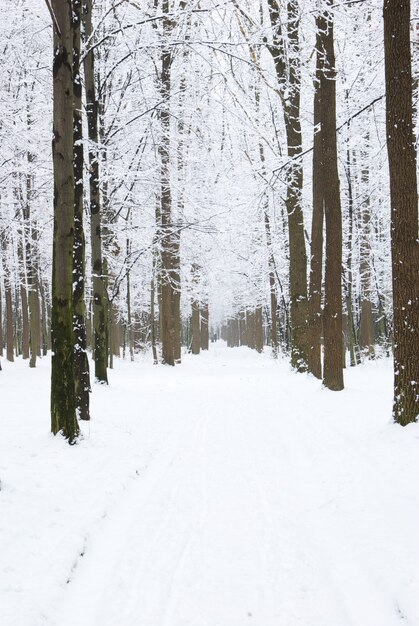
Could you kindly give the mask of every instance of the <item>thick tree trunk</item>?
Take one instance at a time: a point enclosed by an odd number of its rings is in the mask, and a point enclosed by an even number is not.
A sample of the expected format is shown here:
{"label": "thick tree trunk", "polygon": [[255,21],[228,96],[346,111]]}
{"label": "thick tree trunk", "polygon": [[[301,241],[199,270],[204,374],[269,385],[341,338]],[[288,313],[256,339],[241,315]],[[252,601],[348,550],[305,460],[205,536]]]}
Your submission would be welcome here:
{"label": "thick tree trunk", "polygon": [[325,386],[332,390],[342,390],[344,386],[343,377],[343,357],[342,352],[343,346],[342,323],[342,223],[337,154],[336,115],[336,79],[333,26],[333,19],[331,11],[326,10],[319,19],[319,23],[324,54],[324,66],[321,78],[321,96],[322,100],[321,129],[323,161],[323,176],[327,183],[323,188],[325,213],[326,235],[325,296],[323,325],[324,333],[324,364],[323,381]]}
{"label": "thick tree trunk", "polygon": [[311,239],[310,281],[309,290],[309,369],[318,380],[322,378],[321,346],[322,324],[322,312],[321,308],[322,292],[323,237],[324,209],[323,174],[322,139],[320,124],[321,125],[322,102],[321,93],[321,78],[323,63],[323,56],[319,21],[317,17],[316,52],[316,72],[314,92],[314,128],[313,151],[313,188],[312,195],[313,203]]}
{"label": "thick tree trunk", "polygon": [[[99,180],[98,119],[99,109],[96,94],[94,64],[94,51],[90,50],[84,60],[87,122],[89,143],[89,173],[90,195],[91,235],[92,276],[93,292],[93,315],[94,337],[93,355],[95,366],[95,378],[99,383],[108,384],[107,371],[107,316],[108,302],[104,284],[102,251],[101,212]],[[89,41],[92,34],[92,0],[84,0],[84,24],[86,41]]]}
{"label": "thick tree trunk", "polygon": [[74,242],[74,267],[73,271],[74,281],[73,299],[74,319],[74,366],[76,405],[78,417],[83,420],[90,420],[89,398],[90,388],[90,377],[86,336],[84,295],[85,291],[84,279],[85,269],[85,243],[83,221],[83,179],[84,157],[82,121],[82,88],[80,62],[80,53],[81,37],[80,32],[81,22],[82,0],[73,0],[73,75],[74,157],[74,213],[75,219]]}
{"label": "thick tree trunk", "polygon": [[52,368],[51,391],[51,427],[54,434],[61,432],[70,443],[74,443],[79,433],[76,411],[74,381],[73,306],[73,275],[74,223],[73,131],[72,30],[72,8],[70,0],[50,0],[56,23],[53,27],[54,35],[53,79],[53,147],[54,185],[54,227],[52,293]]}
{"label": "thick tree trunk", "polygon": [[279,6],[275,0],[268,0],[270,18],[273,29],[273,42],[270,49],[274,62],[282,100],[287,140],[287,154],[289,161],[287,168],[287,187],[286,206],[288,218],[288,225],[290,264],[289,280],[290,284],[291,351],[291,362],[293,367],[302,372],[308,370],[308,327],[307,266],[302,205],[303,167],[300,156],[302,151],[302,136],[300,114],[300,97],[301,81],[299,39],[299,6],[297,0],[289,0],[287,7],[287,29],[289,50],[287,55],[284,47]]}
{"label": "thick tree trunk", "polygon": [[396,422],[403,425],[416,421],[419,413],[419,345],[418,340],[419,318],[419,254],[418,231],[418,195],[416,165],[416,150],[413,130],[412,107],[412,77],[410,39],[410,0],[384,0],[384,24],[387,142],[390,175],[392,270],[394,318],[394,390],[393,417]]}
{"label": "thick tree trunk", "polygon": [[161,229],[161,306],[160,311],[161,325],[162,359],[163,363],[174,366],[176,356],[175,343],[176,339],[174,301],[176,270],[176,247],[172,219],[172,198],[170,178],[170,106],[172,53],[167,43],[171,29],[171,21],[169,15],[169,0],[162,0],[162,12],[164,16],[162,21],[163,33],[163,42],[161,54],[161,64],[160,87],[162,103],[159,112],[161,128],[161,139],[158,147],[161,165],[161,191],[160,195],[161,205],[160,209]]}

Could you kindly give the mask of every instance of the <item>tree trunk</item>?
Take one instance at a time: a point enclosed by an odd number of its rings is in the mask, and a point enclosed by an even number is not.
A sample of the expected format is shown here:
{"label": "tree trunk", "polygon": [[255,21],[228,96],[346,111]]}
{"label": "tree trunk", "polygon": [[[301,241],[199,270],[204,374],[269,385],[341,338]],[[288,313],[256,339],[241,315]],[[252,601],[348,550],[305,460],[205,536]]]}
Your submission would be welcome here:
{"label": "tree trunk", "polygon": [[201,307],[200,314],[201,323],[200,344],[201,350],[205,351],[209,349],[209,310],[208,303],[206,303]]}
{"label": "tree trunk", "polygon": [[287,154],[289,161],[286,171],[287,177],[287,190],[286,205],[288,220],[290,267],[289,279],[290,283],[291,352],[291,365],[302,373],[308,369],[308,335],[307,266],[302,205],[303,165],[300,157],[302,150],[300,108],[300,97],[301,81],[299,39],[299,6],[297,0],[289,0],[287,7],[287,29],[289,50],[287,55],[284,47],[279,6],[275,0],[268,0],[270,18],[273,29],[273,44],[269,47],[274,61],[282,101],[287,140]]}
{"label": "tree trunk", "polygon": [[[98,117],[99,109],[96,95],[94,61],[94,51],[92,50],[85,55],[84,63],[87,123],[89,143],[89,174],[90,196],[91,231],[92,282],[93,288],[93,316],[94,338],[93,355],[95,366],[95,379],[100,383],[108,385],[107,368],[107,296],[104,285],[102,253],[101,212],[99,180]],[[84,7],[84,24],[86,41],[90,40],[92,33],[92,0],[85,0]]]}
{"label": "tree trunk", "polygon": [[244,311],[240,311],[238,315],[239,333],[239,344],[240,346],[248,344],[247,343],[247,331],[246,316],[246,312]]}
{"label": "tree trunk", "polygon": [[110,350],[114,356],[120,357],[120,325],[118,319],[118,313],[117,308],[113,302],[110,308],[110,326],[112,327],[112,331],[111,335],[112,339],[110,342]]}
{"label": "tree trunk", "polygon": [[29,359],[30,350],[29,349],[29,341],[30,337],[29,328],[29,321],[28,298],[26,272],[25,263],[23,254],[24,244],[24,227],[22,226],[18,244],[19,273],[20,283],[20,288],[22,316],[22,357],[24,360]]}
{"label": "tree trunk", "polygon": [[37,356],[40,356],[41,338],[41,322],[40,307],[38,287],[38,280],[36,274],[34,276],[34,282],[31,288],[29,295],[30,323],[30,361],[29,366],[32,368],[36,367],[36,362]]}
{"label": "tree trunk", "polygon": [[359,347],[354,316],[353,301],[353,278],[352,261],[353,239],[353,195],[352,178],[351,153],[348,147],[346,155],[346,167],[348,190],[348,231],[347,248],[348,254],[345,281],[345,297],[348,322],[348,347],[350,355],[350,363],[351,367],[358,365],[360,361]]}
{"label": "tree trunk", "polygon": [[268,208],[266,205],[264,213],[264,221],[266,238],[268,250],[269,283],[270,289],[270,300],[271,322],[271,336],[272,356],[277,359],[279,348],[278,332],[277,309],[278,307],[276,290],[275,269],[275,260],[273,252],[271,232],[270,222]]}
{"label": "tree trunk", "polygon": [[14,335],[13,312],[13,305],[12,290],[10,284],[6,284],[5,289],[6,313],[6,359],[10,362],[14,362]]}
{"label": "tree trunk", "polygon": [[85,291],[84,279],[85,269],[85,243],[83,221],[83,179],[84,157],[82,121],[82,87],[80,67],[80,53],[81,37],[80,32],[81,22],[82,0],[73,0],[73,83],[74,149],[74,226],[74,267],[73,271],[74,281],[73,297],[74,347],[74,365],[76,408],[78,417],[83,420],[90,420],[89,397],[90,389],[90,377],[86,336],[84,295]]}
{"label": "tree trunk", "polygon": [[[127,318],[127,335],[129,351],[131,361],[134,361],[134,349],[133,326],[131,308],[131,290],[130,271],[128,271],[126,275],[126,285]],[[126,244],[127,250],[127,258],[130,258],[130,241],[127,236]]]}
{"label": "tree trunk", "polygon": [[374,358],[375,354],[374,341],[375,334],[374,329],[372,288],[372,282],[371,275],[372,271],[371,250],[371,236],[372,238],[371,225],[370,190],[369,181],[369,133],[367,133],[366,141],[367,143],[367,149],[363,154],[363,165],[361,174],[362,194],[363,198],[361,210],[361,247],[360,254],[361,258],[360,263],[361,299],[360,326],[359,341],[360,347],[364,354],[369,358]]}
{"label": "tree trunk", "polygon": [[151,282],[150,289],[150,313],[151,335],[151,342],[153,358],[153,364],[157,365],[158,363],[157,342],[157,338],[155,314],[155,287],[156,265],[156,258],[154,253],[153,255],[153,261]]}
{"label": "tree trunk", "polygon": [[201,335],[200,326],[200,311],[199,304],[195,299],[192,303],[192,346],[191,350],[192,354],[196,355],[200,353],[200,333]]}
{"label": "tree trunk", "polygon": [[49,329],[48,318],[48,306],[47,306],[45,289],[43,286],[42,280],[39,280],[39,289],[41,300],[41,304],[42,320],[41,324],[42,330],[42,355],[47,356],[48,347],[49,341],[49,334],[48,327]]}
{"label": "tree trunk", "polygon": [[419,360],[418,356],[419,298],[418,190],[417,185],[415,140],[413,131],[412,108],[412,80],[410,38],[410,0],[384,0],[384,28],[387,142],[390,175],[392,272],[394,319],[394,388],[393,417],[396,422],[403,425],[416,421],[419,413]]}
{"label": "tree trunk", "polygon": [[174,357],[175,363],[181,363],[181,321],[180,306],[181,298],[180,275],[180,233],[173,233],[173,255],[174,259],[173,276],[173,285],[172,298],[174,333]]}
{"label": "tree trunk", "polygon": [[254,328],[255,326],[254,334],[254,338],[255,348],[257,352],[262,353],[264,344],[263,325],[263,311],[262,306],[259,305],[255,310],[254,314]]}
{"label": "tree trunk", "polygon": [[324,199],[326,234],[325,293],[323,326],[324,330],[324,364],[323,381],[325,386],[332,390],[342,390],[344,386],[343,378],[342,301],[342,223],[337,154],[336,115],[336,78],[333,29],[333,19],[331,11],[327,10],[319,17],[319,24],[324,54],[324,66],[321,77],[321,130],[323,161],[323,178],[328,182],[324,186]]}
{"label": "tree trunk", "polygon": [[312,193],[313,205],[311,237],[310,281],[309,290],[309,369],[317,379],[322,379],[321,345],[322,325],[322,313],[321,309],[322,291],[323,236],[324,211],[323,176],[323,168],[321,122],[322,107],[321,88],[321,79],[323,63],[323,55],[320,30],[319,17],[316,21],[317,28],[316,37],[316,70],[314,100],[314,128],[313,151],[313,189]]}
{"label": "tree trunk", "polygon": [[246,310],[246,318],[247,340],[247,346],[252,349],[255,349],[256,345],[255,338],[255,318],[254,311]]}
{"label": "tree trunk", "polygon": [[54,35],[53,78],[53,157],[54,179],[54,228],[53,251],[52,302],[52,367],[51,390],[51,427],[54,434],[61,432],[70,443],[74,443],[79,433],[76,411],[74,383],[73,305],[73,282],[74,210],[73,145],[73,92],[72,69],[72,8],[70,0],[50,0],[55,22],[53,26]]}
{"label": "tree trunk", "polygon": [[163,34],[163,41],[161,53],[161,70],[160,79],[161,103],[159,114],[161,129],[161,138],[158,148],[161,165],[161,192],[160,196],[161,204],[160,210],[161,228],[161,307],[160,311],[161,323],[162,358],[163,363],[171,366],[175,365],[175,338],[174,283],[176,270],[175,253],[176,255],[172,218],[172,199],[170,179],[170,106],[172,53],[167,43],[171,30],[171,20],[169,16],[169,0],[162,0],[162,7],[163,18],[162,22]]}
{"label": "tree trunk", "polygon": [[29,195],[29,186],[32,190],[32,183],[28,181],[28,201],[24,213],[28,231],[30,231],[30,239],[28,234],[26,245],[26,252],[29,294],[30,332],[30,361],[29,366],[32,368],[36,367],[36,362],[37,358],[40,354],[41,334],[41,320],[39,296],[39,284],[37,255],[38,235],[37,226],[35,222],[31,222],[30,211],[30,202],[31,192]]}

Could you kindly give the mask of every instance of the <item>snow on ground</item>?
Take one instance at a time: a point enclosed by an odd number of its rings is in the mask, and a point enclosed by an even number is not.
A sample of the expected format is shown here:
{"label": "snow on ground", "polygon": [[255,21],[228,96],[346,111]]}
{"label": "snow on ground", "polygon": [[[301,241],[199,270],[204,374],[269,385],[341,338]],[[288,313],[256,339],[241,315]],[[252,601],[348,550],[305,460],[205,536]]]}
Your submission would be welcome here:
{"label": "snow on ground", "polygon": [[117,360],[109,388],[95,386],[92,398],[93,421],[84,425],[84,441],[74,448],[49,434],[49,358],[34,371],[21,361],[12,364],[3,361],[0,419],[0,625],[5,626],[364,626],[419,626],[419,425],[402,428],[390,424],[392,375],[390,362],[376,362],[346,371],[346,389],[340,393],[327,392],[313,377],[294,374],[285,361],[278,362],[244,348],[230,350],[220,342],[200,357],[185,356],[183,365],[174,369]]}

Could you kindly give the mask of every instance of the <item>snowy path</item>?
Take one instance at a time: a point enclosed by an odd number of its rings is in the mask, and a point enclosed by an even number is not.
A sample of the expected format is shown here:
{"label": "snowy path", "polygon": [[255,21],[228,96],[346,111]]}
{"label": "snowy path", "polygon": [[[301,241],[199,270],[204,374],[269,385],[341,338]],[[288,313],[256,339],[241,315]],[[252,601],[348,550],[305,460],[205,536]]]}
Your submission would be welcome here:
{"label": "snowy path", "polygon": [[[388,365],[370,365],[348,374],[349,386],[342,394],[327,393],[313,378],[292,374],[286,365],[243,349],[231,351],[219,346],[195,361],[190,357],[174,371],[123,365],[115,390],[104,390],[95,410],[104,410],[106,397],[119,394],[122,412],[126,412],[124,429],[134,441],[125,451],[129,456],[148,436],[154,450],[139,455],[148,459],[119,493],[116,487],[110,500],[99,501],[96,516],[84,524],[83,556],[74,562],[66,582],[62,582],[40,616],[4,623],[9,626],[221,626],[375,626],[418,625],[419,489],[408,481],[418,469],[418,427],[403,430],[388,424],[391,377]],[[102,461],[112,466],[112,447],[102,432]],[[88,499],[93,492],[86,477],[86,503],[79,505],[89,520]],[[135,420],[143,420],[147,427],[142,430]],[[94,456],[97,450],[94,445],[86,452]]]}

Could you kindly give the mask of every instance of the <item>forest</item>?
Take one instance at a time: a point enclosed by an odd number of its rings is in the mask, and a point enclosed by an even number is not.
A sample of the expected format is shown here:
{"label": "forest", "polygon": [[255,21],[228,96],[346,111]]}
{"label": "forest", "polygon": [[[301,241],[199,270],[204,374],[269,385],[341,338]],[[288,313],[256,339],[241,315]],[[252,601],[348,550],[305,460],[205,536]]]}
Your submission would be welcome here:
{"label": "forest", "polygon": [[2,35],[0,49],[0,402],[0,552],[6,557],[0,577],[0,622],[6,626],[245,626],[348,626],[418,624],[419,491],[413,477],[419,470],[419,215],[418,204],[419,0],[0,0]]}

